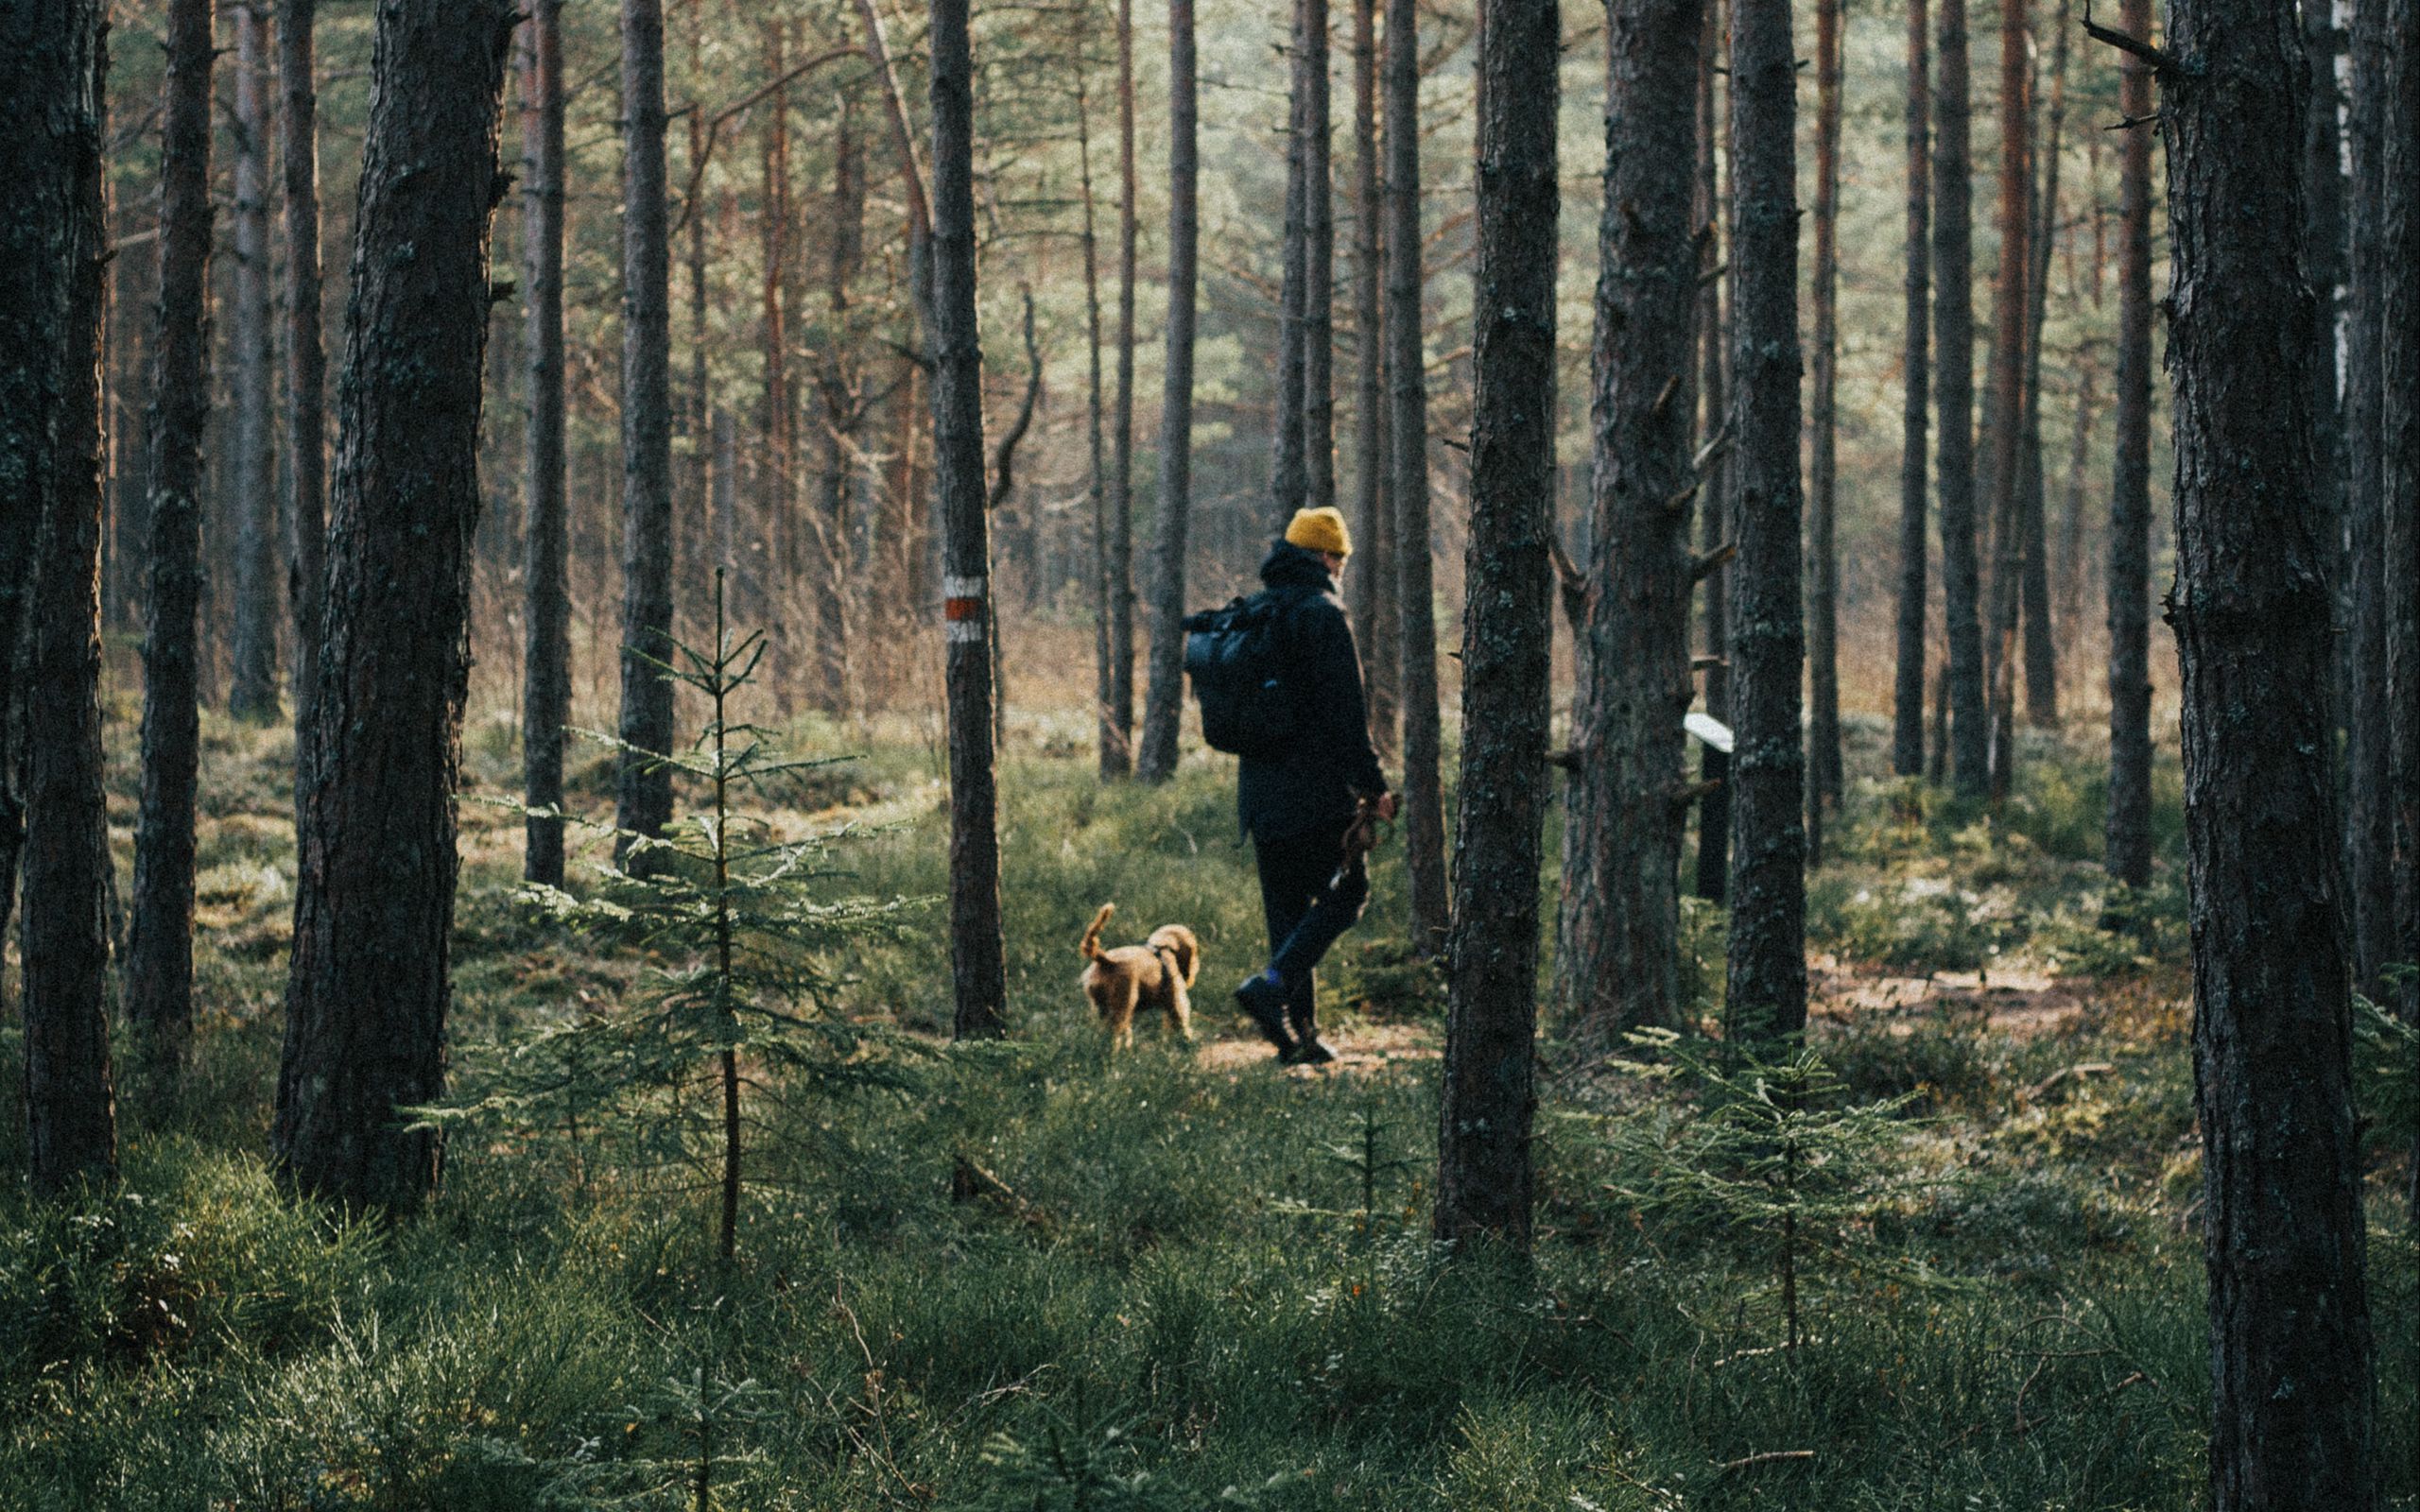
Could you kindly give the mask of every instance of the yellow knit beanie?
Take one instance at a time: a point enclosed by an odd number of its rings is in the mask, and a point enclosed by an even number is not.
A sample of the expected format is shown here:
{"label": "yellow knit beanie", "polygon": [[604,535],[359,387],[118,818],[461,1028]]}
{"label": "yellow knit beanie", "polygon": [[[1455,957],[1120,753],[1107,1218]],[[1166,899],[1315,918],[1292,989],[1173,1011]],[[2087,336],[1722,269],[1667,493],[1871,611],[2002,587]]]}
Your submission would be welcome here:
{"label": "yellow knit beanie", "polygon": [[1332,506],[1297,510],[1283,536],[1287,542],[1307,550],[1343,557],[1351,554],[1352,548],[1344,516]]}

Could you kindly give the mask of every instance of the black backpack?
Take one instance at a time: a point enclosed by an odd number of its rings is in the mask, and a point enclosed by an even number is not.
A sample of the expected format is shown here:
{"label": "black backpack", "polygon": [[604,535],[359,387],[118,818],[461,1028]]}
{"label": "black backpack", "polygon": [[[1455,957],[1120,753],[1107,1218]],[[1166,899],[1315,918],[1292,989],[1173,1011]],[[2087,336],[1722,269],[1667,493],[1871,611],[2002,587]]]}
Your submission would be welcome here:
{"label": "black backpack", "polygon": [[1251,758],[1280,759],[1290,752],[1298,732],[1294,691],[1285,684],[1282,632],[1290,598],[1266,590],[1185,618],[1184,665],[1201,703],[1205,742],[1214,749]]}

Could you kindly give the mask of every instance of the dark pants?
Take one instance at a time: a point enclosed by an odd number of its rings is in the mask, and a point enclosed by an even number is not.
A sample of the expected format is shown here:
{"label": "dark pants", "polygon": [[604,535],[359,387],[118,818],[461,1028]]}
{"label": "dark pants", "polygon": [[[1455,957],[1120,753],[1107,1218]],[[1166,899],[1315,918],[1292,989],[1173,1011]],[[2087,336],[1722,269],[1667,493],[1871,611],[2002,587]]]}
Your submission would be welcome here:
{"label": "dark pants", "polygon": [[1370,892],[1364,857],[1345,855],[1342,826],[1333,831],[1322,828],[1273,840],[1255,840],[1254,850],[1272,955],[1270,964],[1287,983],[1288,1019],[1298,1036],[1315,1029],[1314,968],[1334,942],[1361,917]]}

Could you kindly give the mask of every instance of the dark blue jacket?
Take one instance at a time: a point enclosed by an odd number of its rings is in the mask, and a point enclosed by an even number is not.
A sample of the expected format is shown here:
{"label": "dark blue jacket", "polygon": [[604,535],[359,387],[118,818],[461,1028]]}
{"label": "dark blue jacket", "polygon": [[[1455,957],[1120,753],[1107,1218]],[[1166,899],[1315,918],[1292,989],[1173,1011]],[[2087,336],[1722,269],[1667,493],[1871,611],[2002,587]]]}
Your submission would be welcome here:
{"label": "dark blue jacket", "polygon": [[1299,739],[1283,760],[1241,759],[1237,807],[1244,831],[1258,843],[1283,840],[1322,828],[1340,832],[1354,813],[1357,794],[1378,795],[1388,789],[1369,732],[1360,666],[1350,625],[1335,583],[1319,555],[1280,541],[1259,570],[1264,585],[1289,601],[1281,639],[1282,679],[1297,698]]}

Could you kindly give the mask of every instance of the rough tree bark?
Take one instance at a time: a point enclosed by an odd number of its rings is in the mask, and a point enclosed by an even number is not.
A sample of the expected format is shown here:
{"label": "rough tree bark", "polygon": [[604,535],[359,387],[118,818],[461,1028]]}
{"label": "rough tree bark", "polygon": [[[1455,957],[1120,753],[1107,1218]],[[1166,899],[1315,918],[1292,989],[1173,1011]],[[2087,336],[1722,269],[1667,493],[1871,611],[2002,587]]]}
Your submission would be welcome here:
{"label": "rough tree bark", "polygon": [[1332,174],[1332,124],[1328,0],[1303,0],[1311,14],[1304,67],[1303,133],[1305,251],[1302,317],[1304,354],[1303,440],[1307,505],[1333,507],[1337,498],[1334,459],[1334,232]]}
{"label": "rough tree bark", "polygon": [[834,148],[834,184],[826,264],[827,333],[819,379],[822,411],[820,448],[821,499],[813,522],[818,551],[813,576],[817,626],[816,664],[819,705],[831,713],[848,713],[856,699],[852,677],[850,469],[861,403],[848,361],[856,340],[850,291],[862,254],[865,191],[863,164],[855,128],[854,94],[840,95]]}
{"label": "rough tree bark", "polygon": [[[759,22],[765,76],[775,81],[760,107],[758,229],[760,233],[759,335],[762,381],[758,420],[757,507],[762,554],[757,555],[756,593],[747,610],[766,619],[786,663],[804,650],[804,637],[793,624],[798,566],[796,503],[796,417],[788,369],[789,247],[791,225],[788,89],[786,84],[787,19],[777,16]],[[791,675],[775,679],[776,703],[787,712]]]}
{"label": "rough tree bark", "polygon": [[1381,174],[1378,161],[1376,0],[1352,0],[1355,161],[1354,200],[1355,440],[1355,535],[1362,563],[1348,584],[1362,659],[1370,726],[1382,758],[1394,753],[1398,723],[1398,638],[1393,594],[1394,560],[1387,494],[1385,368],[1381,323]]}
{"label": "rough tree bark", "polygon": [[2039,151],[2042,166],[2033,198],[2025,355],[2024,398],[2020,441],[2020,530],[2024,554],[2019,596],[2028,722],[2042,730],[2058,726],[2057,651],[2051,613],[2041,404],[2043,351],[2049,266],[2060,222],[2060,186],[2070,31],[2068,0],[2059,0],[2054,11],[2050,94]]}
{"label": "rough tree bark", "polygon": [[[561,31],[562,0],[534,0],[523,32],[521,65],[523,168],[522,254],[526,289],[527,442],[523,725],[525,800],[533,809],[556,809],[563,800],[564,729],[569,717],[569,547],[565,472],[564,331],[562,299],[565,188],[563,179],[564,118]],[[564,877],[563,821],[532,816],[525,824],[525,878],[559,887]]]}
{"label": "rough tree bark", "polygon": [[2001,0],[1997,215],[1998,251],[1992,300],[1992,340],[1984,431],[1989,442],[1981,472],[1992,558],[1983,627],[1983,658],[1989,737],[1990,795],[1996,800],[2007,795],[2013,775],[2015,661],[2023,560],[2021,454],[2031,230],[2031,107],[2028,28],[2031,0]]}
{"label": "rough tree bark", "polygon": [[[325,419],[326,361],[321,310],[322,284],[316,123],[315,36],[317,0],[285,0],[278,33],[281,103],[283,203],[286,247],[285,289],[287,330],[287,587],[294,631],[294,699],[298,732],[305,721],[304,702],[315,683],[324,568]],[[308,757],[298,741],[297,763]]]}
{"label": "rough tree bark", "polygon": [[2381,969],[2393,960],[2394,855],[2387,725],[2384,551],[2385,503],[2380,485],[2379,247],[2384,192],[2382,122],[2387,72],[2385,7],[2379,0],[2355,5],[2350,37],[2351,92],[2346,120],[2350,172],[2346,195],[2348,305],[2345,319],[2343,421],[2345,455],[2343,500],[2349,558],[2345,694],[2347,825],[2345,848],[2355,984],[2370,993],[2382,992]]}
{"label": "rough tree bark", "polygon": [[1982,797],[1988,789],[1989,771],[1974,472],[1972,239],[1969,64],[1966,0],[1939,0],[1932,230],[1933,233],[1936,464],[1951,722],[1946,740],[1956,791],[1962,797]]}
{"label": "rough tree bark", "polygon": [[1800,608],[1799,345],[1797,336],[1793,58],[1788,0],[1735,0],[1732,44],[1732,129],[1737,291],[1732,347],[1737,570],[1729,629],[1735,746],[1731,793],[1733,836],[1726,1003],[1737,1032],[1761,1036],[1797,1035],[1806,1024],[1804,756],[1800,706],[1805,641]]}
{"label": "rough tree bark", "polygon": [[1492,1239],[1526,1255],[1532,1231],[1535,982],[1540,901],[1541,826],[1547,800],[1553,477],[1558,68],[1562,26],[1557,0],[1483,0],[1479,22],[1478,205],[1470,541],[1466,556],[1463,726],[1445,1047],[1440,1102],[1439,1180],[1434,1233],[1443,1242]]}
{"label": "rough tree bark", "polygon": [[951,819],[950,920],[957,1039],[989,1037],[1003,1033],[1005,990],[994,776],[994,698],[980,359],[976,307],[976,244],[972,179],[972,78],[967,0],[929,0],[930,96],[933,114],[933,411],[937,484],[944,530],[944,608]]}
{"label": "rough tree bark", "polygon": [[1701,258],[1692,222],[1703,0],[1617,0],[1609,12],[1605,173],[1592,357],[1592,518],[1583,617],[1574,627],[1581,675],[1570,732],[1576,765],[1566,786],[1556,993],[1566,1022],[1600,1032],[1678,1024],[1678,865],[1687,811],[1682,719],[1689,705],[1690,508],[1695,416],[1693,326]]}
{"label": "rough tree bark", "polygon": [[[2124,131],[2120,165],[2121,215],[2118,349],[2115,381],[2114,467],[2106,597],[2111,766],[2105,821],[2104,868],[2112,879],[2135,889],[2148,885],[2151,875],[2151,769],[2149,644],[2150,414],[2152,374],[2151,198],[2151,142],[2148,128],[2138,125]],[[2146,62],[2130,55],[2121,60],[2120,112],[2127,119],[2141,122],[2151,115],[2151,76]],[[2151,0],[2122,0],[2119,25],[2130,36],[2149,37]]]}
{"label": "rough tree bark", "polygon": [[489,230],[493,205],[505,187],[498,162],[499,108],[514,14],[505,0],[470,6],[389,5],[378,15],[337,409],[338,436],[329,530],[326,627],[307,738],[317,753],[301,806],[295,940],[273,1135],[280,1173],[290,1188],[351,1209],[411,1210],[430,1192],[438,1171],[434,1135],[405,1129],[397,1112],[441,1091],[452,907],[458,866],[454,800],[468,663],[469,557],[480,500],[475,473],[481,365],[490,308]]}
{"label": "rough tree bark", "polygon": [[1840,803],[1843,783],[1839,708],[1838,633],[1839,570],[1836,547],[1839,226],[1842,0],[1819,0],[1817,7],[1817,75],[1816,172],[1811,302],[1815,349],[1811,382],[1806,592],[1809,713],[1806,796],[1806,859],[1810,868],[1822,865],[1824,814]]}
{"label": "rough tree bark", "polygon": [[[621,0],[624,169],[621,417],[623,472],[623,593],[617,825],[626,834],[659,835],[671,817],[670,770],[641,753],[669,751],[673,736],[672,685],[650,661],[672,656],[668,224],[666,176],[662,0]],[[626,837],[616,843],[617,860],[631,864]]]}
{"label": "rough tree bark", "polygon": [[[1694,214],[1702,244],[1696,338],[1700,364],[1701,415],[1699,445],[1711,450],[1700,496],[1703,545],[1710,559],[1729,540],[1729,459],[1720,443],[1729,421],[1727,391],[1727,332],[1723,318],[1724,203],[1718,170],[1718,143],[1725,117],[1719,108],[1717,82],[1725,32],[1721,0],[1703,4],[1697,100],[1697,142]],[[1701,799],[1694,891],[1700,899],[1719,904],[1727,897],[1730,831],[1729,754],[1706,744],[1700,754]],[[1728,611],[1729,565],[1718,565],[1703,577],[1704,701],[1707,713],[1720,722],[1729,720]]]}
{"label": "rough tree bark", "polygon": [[209,194],[214,29],[211,0],[174,0],[167,11],[158,301],[153,330],[151,404],[147,420],[149,529],[141,756],[130,939],[124,987],[126,1015],[148,1042],[146,1053],[171,1063],[182,1057],[192,1025],[192,935],[195,902],[195,809],[199,760],[198,617],[200,578],[201,445],[211,402],[209,301],[213,209]]}
{"label": "rough tree bark", "polygon": [[1083,279],[1086,346],[1087,504],[1092,551],[1091,584],[1095,624],[1095,716],[1099,777],[1106,782],[1123,774],[1123,741],[1113,718],[1111,602],[1114,591],[1108,497],[1107,423],[1102,358],[1103,338],[1096,204],[1092,161],[1088,68],[1080,58],[1076,64],[1076,110],[1080,212],[1080,249]]}
{"label": "rough tree bark", "polygon": [[1132,767],[1134,727],[1134,594],[1132,565],[1132,492],[1136,270],[1139,230],[1132,40],[1132,0],[1117,0],[1116,31],[1119,153],[1118,281],[1114,395],[1110,434],[1111,467],[1108,494],[1110,574],[1108,627],[1111,675],[1105,721],[1114,733],[1114,747],[1103,747],[1103,775],[1123,778]]}
{"label": "rough tree bark", "polygon": [[[105,271],[110,250],[103,194],[106,23],[102,0],[39,0],[0,12],[0,137],[18,203],[0,223],[0,278],[11,293],[0,314],[0,541],[31,539],[33,553],[9,558],[7,573],[28,569],[29,590],[9,659],[23,672],[25,836],[21,936],[24,1090],[29,1182],[36,1194],[60,1194],[86,1180],[112,1181],[117,1162],[106,999],[109,939],[104,912],[110,879],[101,754],[99,587],[103,456],[100,383]],[[13,674],[0,684],[0,701],[20,695]]]}
{"label": "rough tree bark", "polygon": [[239,719],[267,722],[278,713],[279,537],[271,406],[270,256],[268,225],[270,115],[267,75],[268,26],[264,0],[237,0],[234,9],[233,296],[232,317],[233,550],[233,630],[228,712]]}
{"label": "rough tree bark", "polygon": [[1900,566],[1896,605],[1893,769],[1899,777],[1920,777],[1925,763],[1924,715],[1927,605],[1927,451],[1928,425],[1927,393],[1930,349],[1927,306],[1930,296],[1929,231],[1929,57],[1927,0],[1909,0],[1908,39],[1906,246],[1901,482]]}
{"label": "rough tree bark", "polygon": [[1417,10],[1415,0],[1387,0],[1383,138],[1388,163],[1384,251],[1388,264],[1384,318],[1390,394],[1391,489],[1395,524],[1403,746],[1403,806],[1411,949],[1425,957],[1441,949],[1448,923],[1448,894],[1442,790],[1442,730],[1437,676],[1427,463],[1427,433],[1422,321],[1423,295]]}
{"label": "rough tree bark", "polygon": [[[2379,488],[2385,509],[2382,530],[2386,703],[2394,895],[2390,960],[2420,964],[2420,5],[2413,0],[2391,0],[2386,16],[2390,36],[2381,119],[2383,189],[2378,246]],[[2420,1025],[2420,982],[2406,978],[2396,994],[2405,1018]],[[2420,1170],[2413,1171],[2411,1195],[2415,1215],[2420,1215]]]}
{"label": "rough tree bark", "polygon": [[1198,251],[1197,180],[1198,172],[1196,54],[1192,0],[1168,0],[1170,63],[1168,284],[1156,531],[1152,566],[1148,684],[1136,774],[1148,782],[1162,782],[1173,775],[1177,761],[1182,697],[1183,632],[1186,542],[1191,490],[1191,455]]}
{"label": "rough tree bark", "polygon": [[2374,1395],[2358,1148],[2351,1104],[2349,997],[2336,854],[2312,837],[2336,833],[2337,803],[2326,741],[2333,638],[2327,520],[2318,514],[2310,404],[2311,293],[2303,269],[2305,214],[2300,141],[2307,85],[2293,8],[2274,0],[2170,0],[2165,55],[2190,62],[2160,64],[2172,270],[2169,366],[2175,406],[2177,576],[2170,602],[2183,689],[2182,730],[2195,1003],[2196,1104],[2203,1139],[2212,1397],[2210,1456],[2214,1512],[2326,1507],[2366,1512],[2374,1493]]}
{"label": "rough tree bark", "polygon": [[1309,188],[1308,184],[1310,66],[1315,25],[1319,29],[1319,51],[1323,60],[1325,0],[1292,0],[1292,27],[1288,49],[1289,72],[1286,195],[1281,233],[1281,273],[1271,440],[1270,491],[1273,526],[1282,532],[1294,513],[1307,503],[1309,482],[1305,438],[1307,341],[1305,335],[1309,299]]}

